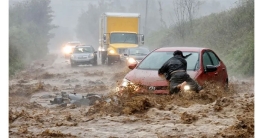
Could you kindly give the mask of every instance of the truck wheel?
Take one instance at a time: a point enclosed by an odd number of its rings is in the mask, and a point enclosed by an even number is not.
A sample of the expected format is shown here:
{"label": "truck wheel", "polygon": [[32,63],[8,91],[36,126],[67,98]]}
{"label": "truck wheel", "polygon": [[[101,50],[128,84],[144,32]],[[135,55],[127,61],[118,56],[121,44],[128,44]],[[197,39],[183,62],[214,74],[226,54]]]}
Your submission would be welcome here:
{"label": "truck wheel", "polygon": [[108,51],[101,51],[101,62],[102,64],[106,64],[107,52]]}
{"label": "truck wheel", "polygon": [[112,62],[111,58],[107,57],[106,63],[109,67],[110,66]]}

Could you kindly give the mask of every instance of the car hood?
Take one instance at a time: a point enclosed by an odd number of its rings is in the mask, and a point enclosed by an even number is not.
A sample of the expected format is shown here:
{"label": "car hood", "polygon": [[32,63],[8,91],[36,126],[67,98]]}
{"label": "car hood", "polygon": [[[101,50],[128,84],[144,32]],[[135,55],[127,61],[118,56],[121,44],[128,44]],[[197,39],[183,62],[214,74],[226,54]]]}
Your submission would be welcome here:
{"label": "car hood", "polygon": [[[134,83],[149,86],[166,86],[168,85],[168,81],[166,81],[166,79],[159,76],[158,74],[158,70],[147,70],[135,69],[131,71],[125,76],[125,78]],[[195,75],[198,74],[194,71],[187,71],[191,78],[195,78]]]}
{"label": "car hood", "polygon": [[74,56],[88,56],[93,53],[73,53]]}
{"label": "car hood", "polygon": [[136,59],[134,60],[139,60],[140,61],[145,57],[147,56],[145,55],[130,55],[129,57]]}

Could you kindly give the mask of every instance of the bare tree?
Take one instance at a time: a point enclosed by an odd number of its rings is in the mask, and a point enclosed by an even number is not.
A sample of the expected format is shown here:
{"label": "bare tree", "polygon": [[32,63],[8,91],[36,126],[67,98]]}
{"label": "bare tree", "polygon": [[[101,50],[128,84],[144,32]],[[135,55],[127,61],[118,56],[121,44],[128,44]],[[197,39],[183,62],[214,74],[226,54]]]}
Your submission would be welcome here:
{"label": "bare tree", "polygon": [[185,4],[188,14],[188,19],[190,22],[190,26],[192,30],[193,27],[193,19],[195,14],[199,8],[199,7],[201,4],[202,3],[198,0],[184,0]]}
{"label": "bare tree", "polygon": [[146,35],[147,21],[147,17],[148,13],[147,15],[148,11],[148,0],[146,0],[146,7],[145,16],[145,20],[144,31],[144,35]]}
{"label": "bare tree", "polygon": [[185,36],[185,31],[187,19],[186,7],[184,3],[184,0],[174,0],[173,3],[173,7],[175,20],[174,22],[176,26],[176,30],[178,31],[179,35],[183,40],[184,42]]}
{"label": "bare tree", "polygon": [[162,25],[166,28],[167,28],[167,26],[163,19],[162,12],[162,8],[161,1],[158,1],[159,6],[160,20]]}
{"label": "bare tree", "polygon": [[[173,5],[174,15],[172,15],[172,18],[175,18],[174,23],[176,25],[176,29],[179,35],[182,39],[184,41],[186,34],[186,33],[191,31],[193,27],[193,22],[194,16],[199,7],[200,3],[201,4],[199,0],[173,0]],[[190,22],[190,26],[189,28],[189,24]]]}

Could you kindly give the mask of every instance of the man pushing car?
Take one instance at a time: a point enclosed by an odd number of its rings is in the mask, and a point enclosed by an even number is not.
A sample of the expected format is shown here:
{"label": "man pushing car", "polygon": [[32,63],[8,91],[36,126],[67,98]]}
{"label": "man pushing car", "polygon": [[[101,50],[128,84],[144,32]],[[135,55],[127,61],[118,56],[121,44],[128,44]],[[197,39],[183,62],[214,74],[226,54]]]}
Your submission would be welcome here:
{"label": "man pushing car", "polygon": [[178,50],[177,50],[173,53],[173,57],[172,57],[164,63],[162,67],[158,70],[158,75],[160,76],[164,76],[169,83],[169,93],[171,94],[178,93],[181,89],[186,83],[191,86],[190,87],[190,88],[198,93],[202,88],[196,81],[191,78],[187,72],[187,62],[188,61],[184,60],[192,54],[188,54],[187,56],[183,56],[183,55],[182,51]]}

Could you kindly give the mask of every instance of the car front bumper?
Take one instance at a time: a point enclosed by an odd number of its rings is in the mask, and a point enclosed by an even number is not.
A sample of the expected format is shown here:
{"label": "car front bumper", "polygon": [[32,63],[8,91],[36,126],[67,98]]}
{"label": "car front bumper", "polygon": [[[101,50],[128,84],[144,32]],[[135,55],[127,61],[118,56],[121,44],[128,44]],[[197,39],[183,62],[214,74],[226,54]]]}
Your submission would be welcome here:
{"label": "car front bumper", "polygon": [[86,59],[71,59],[70,62],[74,64],[91,64],[95,62],[94,59],[95,58],[90,58]]}
{"label": "car front bumper", "polygon": [[140,87],[132,86],[127,86],[129,87],[121,86],[117,86],[116,89],[116,93],[122,94],[125,93],[129,92],[136,93],[146,93],[161,94],[169,94],[169,91],[167,86],[155,86],[157,87],[151,86],[138,86]]}

